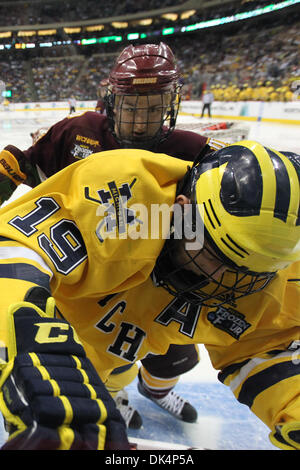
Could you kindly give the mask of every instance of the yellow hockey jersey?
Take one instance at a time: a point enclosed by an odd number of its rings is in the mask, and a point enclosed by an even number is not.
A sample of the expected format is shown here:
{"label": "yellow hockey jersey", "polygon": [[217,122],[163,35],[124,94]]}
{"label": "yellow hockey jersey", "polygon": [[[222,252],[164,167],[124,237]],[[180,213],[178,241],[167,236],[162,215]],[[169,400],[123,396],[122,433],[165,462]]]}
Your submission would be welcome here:
{"label": "yellow hockey jersey", "polygon": [[[49,287],[57,305],[59,313],[75,328],[100,376],[105,381],[114,368],[136,362],[150,353],[165,354],[170,344],[205,344],[215,368],[220,370],[220,380],[229,385],[239,401],[246,404],[271,428],[282,419],[300,420],[300,408],[293,405],[300,391],[300,367],[294,356],[300,341],[300,262],[278,273],[274,280],[262,291],[240,299],[233,305],[226,304],[219,307],[196,307],[174,297],[153,282],[151,273],[168,234],[177,184],[186,172],[188,163],[174,158],[141,150],[122,149],[109,151],[99,159],[93,156],[69,166],[0,211],[0,255],[1,313],[0,334],[2,357],[4,362],[7,342],[5,314],[9,305],[23,299],[28,289],[36,285]],[[286,411],[292,402],[292,411]]]}

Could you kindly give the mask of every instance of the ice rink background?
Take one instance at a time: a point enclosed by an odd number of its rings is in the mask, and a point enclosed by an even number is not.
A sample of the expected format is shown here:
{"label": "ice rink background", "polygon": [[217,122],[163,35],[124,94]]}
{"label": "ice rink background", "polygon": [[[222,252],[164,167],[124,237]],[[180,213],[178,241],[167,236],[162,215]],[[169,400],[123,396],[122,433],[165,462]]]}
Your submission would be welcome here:
{"label": "ice rink background", "polygon": [[[212,367],[205,349],[201,346],[201,361],[193,370],[182,376],[176,390],[190,401],[198,411],[198,421],[194,424],[188,424],[178,421],[139,394],[134,381],[127,389],[132,403],[139,411],[143,418],[143,427],[137,431],[130,431],[129,435],[134,437],[164,441],[215,450],[277,450],[268,440],[269,429],[252,414],[247,407],[238,403],[228,388],[217,381],[217,372]],[[27,112],[0,112],[0,149],[11,143],[24,150],[31,145],[30,133],[41,127],[48,126],[67,116],[67,111],[55,111],[45,112],[37,111]],[[277,124],[261,122],[246,122],[250,129],[248,138],[256,140],[263,144],[279,150],[286,150],[296,152],[300,151],[299,126],[295,125]],[[198,123],[201,119],[185,116],[179,116],[178,123]],[[6,436],[0,421],[0,446],[4,441]],[[16,192],[14,198],[20,195],[27,189],[21,186]],[[205,118],[200,121],[204,123],[209,121]]]}

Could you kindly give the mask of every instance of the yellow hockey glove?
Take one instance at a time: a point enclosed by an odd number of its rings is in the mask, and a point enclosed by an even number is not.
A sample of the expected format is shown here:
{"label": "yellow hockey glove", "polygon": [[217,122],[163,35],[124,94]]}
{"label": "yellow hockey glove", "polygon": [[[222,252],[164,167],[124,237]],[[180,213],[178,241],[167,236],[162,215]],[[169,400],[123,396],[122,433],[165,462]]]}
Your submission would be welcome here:
{"label": "yellow hockey glove", "polygon": [[[10,306],[8,314],[9,328],[8,363],[3,369],[0,381],[0,409],[4,417],[6,428],[10,435],[2,450],[72,450],[129,449],[125,424],[113,401],[88,358],[73,328],[65,321],[49,317],[35,304],[28,302],[21,302]],[[47,304],[47,313],[53,299],[49,298]]]}
{"label": "yellow hockey glove", "polygon": [[269,437],[271,442],[276,446],[283,450],[300,450],[300,422],[295,421],[293,422],[289,422],[277,425],[274,432],[271,433]]}

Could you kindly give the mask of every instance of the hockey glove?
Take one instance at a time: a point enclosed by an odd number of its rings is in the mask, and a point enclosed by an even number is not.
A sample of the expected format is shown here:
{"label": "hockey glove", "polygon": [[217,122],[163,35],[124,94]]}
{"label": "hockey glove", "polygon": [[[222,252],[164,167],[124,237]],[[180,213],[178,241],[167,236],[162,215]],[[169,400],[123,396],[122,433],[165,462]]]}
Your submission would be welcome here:
{"label": "hockey glove", "polygon": [[17,187],[17,185],[8,177],[1,173],[0,174],[0,205],[2,205],[4,201],[8,200],[11,196]]}
{"label": "hockey glove", "polygon": [[47,303],[46,314],[37,306],[29,302],[21,302],[10,307],[8,314],[9,330],[8,363],[4,366],[0,380],[0,409],[4,417],[6,428],[10,436],[2,450],[85,450],[108,449],[129,449],[125,424],[113,401],[87,357],[74,329],[66,322],[49,316],[49,307],[53,313],[54,300],[50,297]]}
{"label": "hockey glove", "polygon": [[283,450],[300,450],[300,422],[295,421],[293,422],[288,422],[284,424],[277,425],[275,431],[269,435],[271,443]]}

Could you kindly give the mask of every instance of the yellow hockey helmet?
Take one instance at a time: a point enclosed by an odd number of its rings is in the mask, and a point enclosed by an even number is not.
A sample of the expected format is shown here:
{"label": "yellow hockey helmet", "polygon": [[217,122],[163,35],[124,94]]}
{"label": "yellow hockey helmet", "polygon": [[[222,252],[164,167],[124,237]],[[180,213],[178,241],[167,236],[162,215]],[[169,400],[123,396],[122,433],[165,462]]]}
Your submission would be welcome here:
{"label": "yellow hockey helmet", "polygon": [[300,214],[299,210],[300,192],[299,188],[300,174],[300,157],[294,154],[278,152],[253,141],[241,141],[218,151],[195,167],[195,179],[194,200],[203,207],[206,234],[213,247],[224,260],[232,262],[237,266],[256,273],[275,272],[300,259]]}
{"label": "yellow hockey helmet", "polygon": [[[157,283],[174,296],[184,298],[187,302],[211,306],[226,303],[234,303],[237,299],[262,290],[274,277],[277,271],[300,259],[300,156],[289,152],[279,152],[252,141],[240,141],[199,159],[200,163],[195,163],[179,186],[178,193],[187,195],[191,200],[193,209],[192,232],[195,236],[204,227],[204,243],[199,252],[193,254],[185,248],[187,262],[179,266],[174,260],[177,243],[174,237],[166,242],[163,250],[156,264],[154,272]],[[197,255],[204,249],[226,268],[221,277],[216,278],[197,262]],[[191,273],[190,262],[197,266],[199,275]]]}

